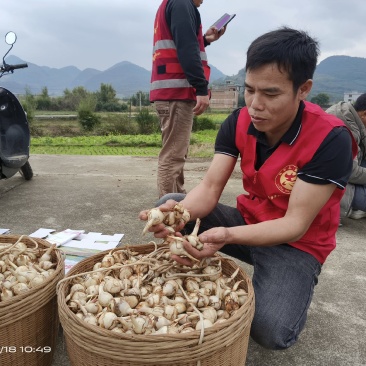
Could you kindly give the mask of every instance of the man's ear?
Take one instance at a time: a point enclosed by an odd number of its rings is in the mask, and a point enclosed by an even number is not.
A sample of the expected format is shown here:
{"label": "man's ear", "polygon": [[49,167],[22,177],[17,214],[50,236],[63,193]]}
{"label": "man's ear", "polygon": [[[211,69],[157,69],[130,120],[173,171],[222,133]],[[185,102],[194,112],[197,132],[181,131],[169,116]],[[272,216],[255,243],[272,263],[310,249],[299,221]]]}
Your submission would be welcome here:
{"label": "man's ear", "polygon": [[313,80],[311,79],[309,79],[299,87],[299,96],[300,100],[305,100],[310,92],[312,88],[313,82]]}

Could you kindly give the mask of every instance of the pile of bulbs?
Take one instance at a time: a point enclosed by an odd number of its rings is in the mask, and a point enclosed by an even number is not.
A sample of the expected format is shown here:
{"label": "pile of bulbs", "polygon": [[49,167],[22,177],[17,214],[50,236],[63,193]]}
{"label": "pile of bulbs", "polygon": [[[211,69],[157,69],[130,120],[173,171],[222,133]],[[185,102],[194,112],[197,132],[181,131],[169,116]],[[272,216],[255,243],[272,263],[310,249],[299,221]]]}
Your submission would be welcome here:
{"label": "pile of bulbs", "polygon": [[34,247],[29,247],[21,241],[21,236],[15,244],[4,243],[0,243],[0,302],[5,301],[44,283],[55,270],[56,263],[53,262],[51,253],[54,249],[54,246],[44,249],[39,248],[37,242],[32,240]]}
{"label": "pile of bulbs", "polygon": [[182,333],[210,327],[231,317],[247,299],[247,292],[239,286],[242,281],[235,281],[239,268],[229,278],[222,273],[221,262],[224,258],[218,257],[206,259],[191,267],[180,266],[171,260],[168,246],[156,246],[154,251],[145,255],[132,252],[128,249],[113,250],[93,266],[93,270],[87,273],[75,275],[71,280],[69,291],[65,300],[70,309],[81,319],[88,323],[117,332],[131,334],[151,334]]}
{"label": "pile of bulbs", "polygon": [[[68,291],[65,299],[68,306],[79,318],[90,324],[119,333],[144,335],[182,333],[209,328],[218,323],[227,321],[247,301],[247,292],[240,286],[243,280],[236,280],[239,268],[229,277],[222,273],[221,261],[228,259],[220,257],[206,258],[197,262],[191,267],[181,266],[171,259],[172,242],[179,243],[173,236],[159,246],[153,242],[155,248],[150,254],[140,254],[129,249],[113,249],[94,265],[92,271],[64,278],[69,281]],[[165,212],[161,215],[154,209],[150,210],[148,223],[145,228],[144,233],[151,226],[171,219],[170,225],[173,229],[179,220],[189,220],[189,216],[178,205],[171,214]],[[194,232],[196,247],[200,246],[196,233],[199,225],[198,220]],[[152,216],[159,216],[158,220]]]}

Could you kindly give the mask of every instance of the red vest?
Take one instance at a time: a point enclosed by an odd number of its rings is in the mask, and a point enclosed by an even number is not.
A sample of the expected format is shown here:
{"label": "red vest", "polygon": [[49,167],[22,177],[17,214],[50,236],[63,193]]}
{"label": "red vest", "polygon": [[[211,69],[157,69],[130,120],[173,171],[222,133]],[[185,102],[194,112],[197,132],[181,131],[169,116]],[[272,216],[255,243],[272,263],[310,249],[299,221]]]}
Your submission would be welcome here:
{"label": "red vest", "polygon": [[[157,11],[154,27],[154,38],[153,59],[150,96],[150,101],[167,100],[196,100],[195,90],[188,82],[178,59],[176,47],[170,30],[166,21],[165,14],[166,7],[168,0],[164,0]],[[202,25],[200,25],[199,33],[197,37],[199,45],[201,59],[206,80],[209,81],[210,72],[205,51],[204,42],[202,31]]]}
{"label": "red vest", "polygon": [[[345,125],[342,121],[335,117],[327,114],[318,106],[311,103],[305,102],[306,106],[303,112],[301,131],[292,145],[281,143],[259,170],[255,170],[253,156],[256,156],[256,138],[247,133],[251,120],[246,107],[242,109],[238,119],[236,131],[236,143],[241,155],[241,167],[243,174],[243,186],[248,195],[241,194],[237,199],[237,206],[248,225],[283,217],[287,209],[291,191],[296,180],[298,171],[311,160],[320,145],[328,134],[334,127]],[[297,241],[288,244],[313,255],[321,264],[326,258],[336,245],[336,239],[335,235],[338,227],[340,214],[340,200],[344,193],[344,190],[336,188],[328,201],[320,211],[303,237]]]}

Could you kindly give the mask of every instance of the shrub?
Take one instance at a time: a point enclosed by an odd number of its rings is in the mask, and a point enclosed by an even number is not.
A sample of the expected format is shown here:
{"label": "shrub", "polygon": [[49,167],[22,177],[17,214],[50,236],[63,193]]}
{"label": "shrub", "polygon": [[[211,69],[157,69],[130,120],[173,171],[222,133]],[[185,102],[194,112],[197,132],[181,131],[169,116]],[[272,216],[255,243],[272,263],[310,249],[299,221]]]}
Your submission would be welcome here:
{"label": "shrub", "polygon": [[97,111],[116,112],[122,112],[127,111],[128,107],[126,103],[122,104],[118,102],[104,102],[98,101],[96,108]]}
{"label": "shrub", "polygon": [[92,131],[96,126],[100,124],[100,120],[98,116],[94,113],[90,111],[82,110],[83,111],[78,111],[78,114],[79,122],[84,130],[87,131]]}
{"label": "shrub", "polygon": [[142,108],[140,112],[137,115],[135,119],[138,126],[139,132],[141,134],[149,134],[154,133],[159,131],[159,125],[157,116],[149,113],[149,110],[146,108]]}
{"label": "shrub", "polygon": [[216,124],[210,118],[206,117],[199,117],[195,116],[193,120],[193,122],[192,131],[197,132],[195,131],[208,130],[216,129]]}
{"label": "shrub", "polygon": [[79,103],[78,112],[78,119],[81,126],[85,131],[92,131],[96,126],[100,125],[100,118],[94,113],[96,105],[96,101],[95,98],[89,96],[85,99],[84,99]]}
{"label": "shrub", "polygon": [[102,124],[97,127],[99,127],[96,131],[98,135],[134,135],[138,133],[138,127],[135,121],[129,116],[125,114],[109,114],[103,118]]}

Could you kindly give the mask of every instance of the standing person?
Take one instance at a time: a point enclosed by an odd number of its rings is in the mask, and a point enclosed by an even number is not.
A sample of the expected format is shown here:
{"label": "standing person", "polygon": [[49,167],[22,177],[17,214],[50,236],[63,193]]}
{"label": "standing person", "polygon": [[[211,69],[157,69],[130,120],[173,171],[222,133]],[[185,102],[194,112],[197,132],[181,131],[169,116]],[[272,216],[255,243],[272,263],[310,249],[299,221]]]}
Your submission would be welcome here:
{"label": "standing person", "polygon": [[208,86],[210,71],[204,47],[220,38],[225,31],[225,27],[219,31],[212,26],[203,36],[200,13],[197,9],[204,0],[163,0],[157,12],[154,27],[154,37],[153,60],[151,82],[150,101],[154,103],[159,120],[162,133],[162,147],[158,160],[158,177],[157,181],[159,197],[165,194],[174,192],[185,193],[184,184],[184,166],[188,151],[193,121],[193,115],[201,115],[209,105],[209,99]]}
{"label": "standing person", "polygon": [[[178,200],[190,213],[191,222],[181,232],[191,231],[196,218],[201,218],[200,240],[204,245],[200,252],[184,241],[183,245],[187,252],[198,259],[211,256],[220,251],[253,265],[253,283],[255,295],[255,313],[251,328],[251,337],[264,347],[271,349],[285,349],[294,344],[305,324],[309,307],[322,265],[331,251],[335,248],[340,209],[339,203],[352,170],[352,161],[356,151],[356,145],[349,130],[340,119],[326,113],[317,105],[305,101],[312,87],[312,80],[319,52],[318,43],[305,32],[285,27],[264,34],[253,41],[247,52],[245,87],[245,96],[246,107],[234,111],[222,124],[215,145],[215,155],[202,181],[187,194],[168,194],[158,201],[158,205],[162,211],[170,210]],[[245,194],[238,195],[236,208],[219,203],[220,196],[233,171],[240,155]],[[149,228],[158,239],[171,234],[162,223]],[[173,256],[176,261],[188,265],[192,264],[188,258]],[[147,220],[147,211],[140,211],[139,219]]]}
{"label": "standing person", "polygon": [[350,129],[358,145],[358,153],[356,158],[354,159],[352,173],[346,188],[346,192],[341,201],[341,216],[346,216],[353,219],[357,219],[366,218],[366,92],[358,97],[353,106],[350,102],[340,102],[330,107],[326,112],[334,115],[343,120]]}

